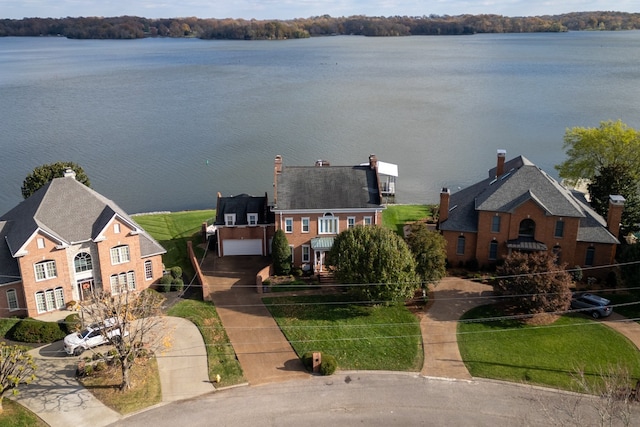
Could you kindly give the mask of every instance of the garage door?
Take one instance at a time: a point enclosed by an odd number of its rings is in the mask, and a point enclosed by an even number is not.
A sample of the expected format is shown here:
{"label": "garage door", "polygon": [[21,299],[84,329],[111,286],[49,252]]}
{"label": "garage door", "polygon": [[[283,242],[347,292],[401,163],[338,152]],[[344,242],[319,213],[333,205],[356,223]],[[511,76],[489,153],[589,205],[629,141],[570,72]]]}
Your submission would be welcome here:
{"label": "garage door", "polygon": [[230,239],[228,240],[224,240],[223,245],[223,256],[246,255],[262,255],[262,239],[245,239],[241,240],[237,239]]}

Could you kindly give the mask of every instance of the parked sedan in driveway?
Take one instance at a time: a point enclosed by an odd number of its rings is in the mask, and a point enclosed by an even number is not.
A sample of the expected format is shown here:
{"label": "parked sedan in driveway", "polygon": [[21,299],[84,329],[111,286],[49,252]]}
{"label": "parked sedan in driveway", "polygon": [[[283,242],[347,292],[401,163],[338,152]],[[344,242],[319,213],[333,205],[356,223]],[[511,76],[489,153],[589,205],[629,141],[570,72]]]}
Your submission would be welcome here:
{"label": "parked sedan in driveway", "polygon": [[590,293],[586,293],[582,294],[577,294],[573,296],[571,303],[571,308],[583,311],[589,314],[594,318],[605,317],[609,316],[613,311],[609,304],[610,304],[610,300],[601,297]]}
{"label": "parked sedan in driveway", "polygon": [[[67,335],[64,339],[64,350],[69,355],[74,355],[78,356],[88,349],[119,339],[121,333],[120,328],[116,326],[116,319],[107,319],[101,323],[95,323],[90,325],[79,332]],[[127,336],[126,330],[124,336]]]}

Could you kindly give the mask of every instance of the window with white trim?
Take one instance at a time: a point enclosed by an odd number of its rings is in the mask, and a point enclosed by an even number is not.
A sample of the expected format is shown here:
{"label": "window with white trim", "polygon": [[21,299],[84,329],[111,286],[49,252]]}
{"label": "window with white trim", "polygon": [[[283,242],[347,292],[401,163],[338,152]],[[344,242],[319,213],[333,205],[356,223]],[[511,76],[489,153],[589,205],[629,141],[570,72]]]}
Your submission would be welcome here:
{"label": "window with white trim", "polygon": [[111,261],[112,265],[122,264],[130,261],[130,254],[128,245],[123,245],[111,248],[110,252],[111,256]]}
{"label": "window with white trim", "polygon": [[352,217],[347,217],[347,228],[353,228],[355,225],[355,217],[351,216]]}
{"label": "window with white trim", "polygon": [[372,223],[372,217],[370,216],[365,216],[363,219],[364,225],[367,226],[371,225]]}
{"label": "window with white trim", "polygon": [[111,294],[114,295],[129,291],[133,291],[136,289],[135,272],[133,271],[128,271],[127,273],[123,272],[116,274],[110,276]]}
{"label": "window with white trim", "polygon": [[303,263],[307,263],[310,262],[310,246],[308,245],[302,245],[302,261]]}
{"label": "window with white trim", "polygon": [[285,218],[285,225],[284,229],[285,233],[292,233],[293,231],[293,218]]}
{"label": "window with white trim", "polygon": [[120,232],[120,224],[118,223],[114,223],[114,225],[113,229],[115,234],[119,234]]}
{"label": "window with white trim", "polygon": [[252,226],[257,225],[258,219],[258,214],[256,213],[248,213],[247,216],[247,223]]}
{"label": "window with white trim", "polygon": [[338,223],[338,218],[333,216],[330,212],[321,217],[318,221],[319,225],[319,234],[338,234],[339,230]]}
{"label": "window with white trim", "polygon": [[302,217],[304,218],[301,218],[301,232],[304,233],[309,233],[310,229],[310,218],[306,217]]}
{"label": "window with white trim", "polygon": [[74,258],[74,264],[75,272],[78,273],[84,272],[92,270],[92,259],[90,254],[86,252],[79,252]]}
{"label": "window with white trim", "polygon": [[9,311],[14,311],[19,309],[17,297],[17,293],[16,293],[15,289],[10,289],[6,291],[6,296],[7,298]]}
{"label": "window with white trim", "polygon": [[37,248],[40,249],[44,249],[45,247],[45,239],[43,238],[37,238]]}
{"label": "window with white trim", "polygon": [[40,291],[35,293],[36,306],[38,313],[42,313],[47,311],[45,300],[45,296],[43,291]]}
{"label": "window with white trim", "polygon": [[224,217],[226,226],[234,226],[236,221],[236,214],[225,214]]}
{"label": "window with white trim", "polygon": [[153,279],[153,275],[152,262],[151,260],[147,260],[144,264],[145,274],[145,278],[146,280],[150,280]]}
{"label": "window with white trim", "polygon": [[57,277],[57,272],[56,265],[54,260],[47,260],[35,264],[34,267],[35,269],[36,281],[40,281],[49,279]]}
{"label": "window with white trim", "polygon": [[64,298],[64,291],[62,287],[57,287],[54,291],[55,304],[57,309],[61,309],[65,307]]}

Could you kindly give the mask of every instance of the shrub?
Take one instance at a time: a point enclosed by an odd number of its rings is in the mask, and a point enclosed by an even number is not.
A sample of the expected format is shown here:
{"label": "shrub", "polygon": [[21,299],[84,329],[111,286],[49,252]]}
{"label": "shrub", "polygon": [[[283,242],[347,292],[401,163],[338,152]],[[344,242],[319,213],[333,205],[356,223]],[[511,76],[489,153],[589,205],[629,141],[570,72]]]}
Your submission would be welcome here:
{"label": "shrub", "polygon": [[82,327],[82,322],[80,317],[76,312],[67,316],[64,320],[62,327],[66,334],[70,334],[79,331]]}
{"label": "shrub", "polygon": [[173,280],[172,276],[169,274],[163,276],[160,280],[159,289],[162,292],[169,292],[171,289],[171,284]]}
{"label": "shrub", "polygon": [[611,288],[615,288],[617,287],[619,282],[618,277],[618,276],[615,271],[609,271],[606,277],[606,285]]}
{"label": "shrub", "polygon": [[173,291],[182,291],[184,287],[184,282],[182,278],[174,278],[171,283]]}
{"label": "shrub", "polygon": [[275,274],[281,276],[289,274],[291,269],[291,251],[285,233],[282,229],[276,231],[272,240],[272,257]]}
{"label": "shrub", "polygon": [[105,370],[107,367],[107,365],[105,361],[103,360],[99,360],[95,365],[95,369],[97,372]]}
{"label": "shrub", "polygon": [[18,322],[12,330],[9,338],[15,341],[31,343],[50,343],[62,339],[67,335],[62,328],[62,325],[56,322],[43,322],[31,318],[27,318]]}
{"label": "shrub", "polygon": [[334,356],[330,355],[322,355],[322,358],[320,366],[320,373],[325,376],[328,375],[332,375],[336,371],[337,367],[337,362]]}
{"label": "shrub", "polygon": [[575,265],[571,272],[570,273],[574,282],[579,282],[581,281],[583,277],[583,273],[582,269],[579,265]]}
{"label": "shrub", "polygon": [[4,319],[0,319],[0,337],[4,337],[8,338],[12,332],[12,329],[16,327],[14,326],[21,320],[18,318],[2,318]]}
{"label": "shrub", "polygon": [[303,274],[303,270],[301,268],[297,267],[295,268],[293,268],[291,272],[295,277],[301,277]]}
{"label": "shrub", "polygon": [[173,279],[177,279],[182,277],[182,268],[178,266],[175,266],[170,269],[170,273]]}

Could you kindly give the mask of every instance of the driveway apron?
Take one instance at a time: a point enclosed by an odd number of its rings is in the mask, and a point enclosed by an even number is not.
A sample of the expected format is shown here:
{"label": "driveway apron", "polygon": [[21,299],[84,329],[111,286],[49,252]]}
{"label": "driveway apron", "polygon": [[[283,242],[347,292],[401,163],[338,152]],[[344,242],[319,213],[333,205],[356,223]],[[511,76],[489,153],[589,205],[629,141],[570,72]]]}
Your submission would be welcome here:
{"label": "driveway apron", "polygon": [[492,290],[491,286],[455,277],[447,277],[439,282],[432,294],[434,302],[425,314],[420,323],[423,338],[424,352],[424,363],[421,374],[426,376],[461,379],[468,379],[472,378],[462,360],[457,343],[457,323],[460,317],[467,311],[476,306],[489,303]]}
{"label": "driveway apron", "polygon": [[268,259],[262,257],[240,256],[219,258],[214,254],[210,254],[201,266],[207,282],[203,290],[205,300],[213,301],[242,368],[246,379],[251,385],[305,378],[309,377],[296,354],[267,309],[262,302],[262,295],[256,292],[255,277],[258,271],[268,264]]}

